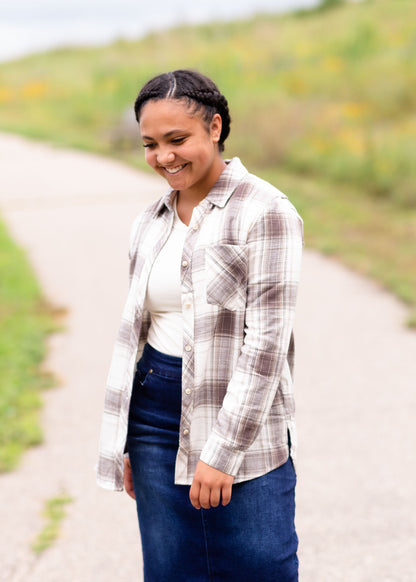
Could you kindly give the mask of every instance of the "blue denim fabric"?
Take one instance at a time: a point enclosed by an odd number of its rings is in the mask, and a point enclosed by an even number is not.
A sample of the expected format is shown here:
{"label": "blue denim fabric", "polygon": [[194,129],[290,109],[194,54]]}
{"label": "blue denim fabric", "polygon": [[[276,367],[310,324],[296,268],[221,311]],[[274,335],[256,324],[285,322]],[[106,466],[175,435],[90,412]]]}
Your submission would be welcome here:
{"label": "blue denim fabric", "polygon": [[132,467],[143,553],[145,582],[298,582],[297,537],[294,524],[296,476],[290,459],[282,466],[261,477],[234,485],[230,504],[225,507],[195,510],[189,500],[189,486],[174,485],[174,468],[179,439],[178,435],[181,407],[181,359],[163,354],[146,345],[135,376],[129,418],[128,439],[127,443]]}

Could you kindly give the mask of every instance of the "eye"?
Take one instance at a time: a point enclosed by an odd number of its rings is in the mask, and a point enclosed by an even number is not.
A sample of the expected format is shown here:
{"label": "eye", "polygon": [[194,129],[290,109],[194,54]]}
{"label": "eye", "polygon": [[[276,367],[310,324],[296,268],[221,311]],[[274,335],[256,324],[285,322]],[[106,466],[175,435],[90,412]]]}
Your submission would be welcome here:
{"label": "eye", "polygon": [[175,145],[178,145],[184,142],[185,141],[185,137],[178,137],[171,140],[171,143]]}
{"label": "eye", "polygon": [[150,149],[155,147],[156,144],[152,143],[146,143],[142,145],[144,146],[142,147],[146,148],[150,148]]}

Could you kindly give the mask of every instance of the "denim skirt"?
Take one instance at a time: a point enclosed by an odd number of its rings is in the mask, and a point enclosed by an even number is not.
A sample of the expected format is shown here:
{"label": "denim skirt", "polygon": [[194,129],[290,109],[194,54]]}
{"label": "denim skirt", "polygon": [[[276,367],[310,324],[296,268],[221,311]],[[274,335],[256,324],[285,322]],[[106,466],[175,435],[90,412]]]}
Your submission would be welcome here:
{"label": "denim skirt", "polygon": [[132,469],[143,555],[145,582],[298,582],[297,536],[294,523],[296,477],[291,459],[278,468],[258,478],[233,485],[231,502],[226,506],[196,510],[189,501],[189,486],[174,484],[175,461],[179,442],[179,426],[181,410],[181,358],[165,355],[146,344],[142,357],[137,365],[130,408],[127,443]]}

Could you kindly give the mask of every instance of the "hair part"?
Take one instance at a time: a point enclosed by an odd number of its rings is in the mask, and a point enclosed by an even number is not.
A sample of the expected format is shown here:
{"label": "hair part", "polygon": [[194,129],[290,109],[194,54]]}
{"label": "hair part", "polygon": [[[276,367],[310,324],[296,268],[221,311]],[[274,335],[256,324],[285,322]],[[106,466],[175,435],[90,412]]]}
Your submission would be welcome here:
{"label": "hair part", "polygon": [[148,101],[152,100],[171,99],[182,100],[186,102],[188,106],[194,108],[194,112],[200,112],[202,119],[209,126],[215,114],[219,114],[222,120],[222,129],[218,144],[220,153],[224,150],[224,143],[230,132],[230,126],[231,120],[227,100],[212,80],[198,72],[184,69],[180,69],[159,75],[149,80],[142,88],[134,104],[134,109],[137,121],[139,122],[142,107]]}

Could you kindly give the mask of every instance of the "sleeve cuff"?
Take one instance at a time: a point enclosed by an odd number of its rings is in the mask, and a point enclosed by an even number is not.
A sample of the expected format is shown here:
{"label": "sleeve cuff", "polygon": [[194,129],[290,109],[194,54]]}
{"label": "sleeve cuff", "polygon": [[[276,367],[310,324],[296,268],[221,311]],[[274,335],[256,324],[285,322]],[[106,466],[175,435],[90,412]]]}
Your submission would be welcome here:
{"label": "sleeve cuff", "polygon": [[235,477],[244,459],[244,451],[235,451],[225,439],[212,432],[200,455],[200,460],[214,468]]}

